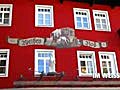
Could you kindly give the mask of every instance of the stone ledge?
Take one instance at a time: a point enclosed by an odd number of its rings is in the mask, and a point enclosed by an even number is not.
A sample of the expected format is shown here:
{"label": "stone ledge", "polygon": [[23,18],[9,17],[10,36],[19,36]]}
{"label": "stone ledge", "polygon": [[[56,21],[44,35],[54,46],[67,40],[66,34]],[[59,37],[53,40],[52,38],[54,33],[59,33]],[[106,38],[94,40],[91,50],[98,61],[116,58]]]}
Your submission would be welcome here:
{"label": "stone ledge", "polygon": [[32,86],[120,86],[120,81],[16,81],[13,83],[15,87],[19,87]]}

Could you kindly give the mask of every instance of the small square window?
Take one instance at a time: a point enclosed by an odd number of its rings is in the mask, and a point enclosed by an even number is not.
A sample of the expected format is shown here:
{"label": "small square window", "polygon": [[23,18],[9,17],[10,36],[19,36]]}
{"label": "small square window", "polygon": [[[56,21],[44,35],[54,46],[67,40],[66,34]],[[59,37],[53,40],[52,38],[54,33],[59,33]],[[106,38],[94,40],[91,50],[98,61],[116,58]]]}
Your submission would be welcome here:
{"label": "small square window", "polygon": [[12,20],[12,4],[0,4],[0,26],[11,26]]}
{"label": "small square window", "polygon": [[[93,51],[77,51],[78,63],[79,72],[79,76],[91,76],[94,74],[92,73],[97,73],[96,65],[95,56],[95,52]],[[93,57],[95,58],[92,58]]]}
{"label": "small square window", "polygon": [[55,51],[54,50],[42,49],[35,49],[35,72],[34,70],[35,76],[42,74],[41,73],[47,74],[49,72],[55,72]]}
{"label": "small square window", "polygon": [[35,15],[35,26],[38,27],[54,27],[54,23],[53,12],[53,6],[41,5],[35,5],[35,12],[36,10]]}
{"label": "small square window", "polygon": [[91,24],[90,13],[88,9],[74,8],[73,7],[74,13],[74,17],[75,29],[79,29],[88,30],[92,30]]}
{"label": "small square window", "polygon": [[105,74],[109,76],[115,75],[114,76],[118,75],[118,69],[117,65],[115,52],[99,52],[100,65],[101,69],[102,76],[104,77],[104,73]]}
{"label": "small square window", "polygon": [[100,31],[111,31],[110,25],[108,12],[106,11],[97,10],[93,10],[94,22],[95,26],[95,30]]}
{"label": "small square window", "polygon": [[8,67],[9,63],[9,49],[0,49],[0,77],[8,77],[8,69],[9,65]]}

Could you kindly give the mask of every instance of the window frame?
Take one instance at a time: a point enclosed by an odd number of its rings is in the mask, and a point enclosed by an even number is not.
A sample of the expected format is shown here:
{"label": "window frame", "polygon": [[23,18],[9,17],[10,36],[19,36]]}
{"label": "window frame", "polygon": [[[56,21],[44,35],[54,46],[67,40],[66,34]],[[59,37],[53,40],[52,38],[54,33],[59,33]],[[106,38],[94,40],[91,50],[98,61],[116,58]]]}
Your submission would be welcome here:
{"label": "window frame", "polygon": [[[81,50],[79,50],[77,51],[78,71],[80,77],[93,77],[93,75],[94,73],[97,73],[96,58],[95,58],[95,52],[94,51],[81,51]],[[80,65],[80,61],[83,61],[83,60],[80,60],[79,56],[81,52],[81,54],[92,54],[93,56],[92,60],[89,60],[89,61],[92,61],[93,66],[92,67],[93,68],[93,74],[89,74],[88,72],[86,74],[84,74],[81,72],[81,65]],[[85,61],[85,60],[84,61]]]}
{"label": "window frame", "polygon": [[[35,5],[35,27],[54,27],[54,15],[53,6],[51,5]],[[46,24],[42,25],[38,25],[38,9],[39,9],[43,8],[41,9],[49,8],[51,10],[50,14],[51,12],[50,16],[51,18],[50,17],[51,21],[51,25],[44,25]],[[45,20],[44,19],[44,21],[45,21]]]}
{"label": "window frame", "polygon": [[[53,61],[54,62],[54,66],[52,72],[56,72],[55,67],[55,50],[51,49],[35,49],[35,50],[34,54],[35,52],[34,56],[35,54],[34,61],[34,66],[35,64],[34,69],[34,75],[37,76],[41,74],[40,72],[39,74],[38,67],[38,59],[40,59],[40,57],[38,57],[38,52],[52,52],[53,54],[52,62]],[[45,59],[44,58],[44,60],[45,60]],[[45,69],[45,68],[44,67],[44,69]]]}
{"label": "window frame", "polygon": [[[100,60],[100,69],[101,69],[101,74],[102,74],[102,76],[104,76],[104,74],[102,69],[104,68],[102,67],[102,61],[106,61],[101,59],[101,55],[103,55],[103,54],[108,54],[109,56],[110,54],[113,55],[114,58],[114,61],[110,61],[114,63],[114,66],[111,65],[112,66],[112,70],[113,70],[113,67],[115,67],[116,70],[116,74],[119,75],[119,72],[118,72],[118,65],[117,65],[116,53],[114,52],[99,51],[98,53],[99,53],[99,60]],[[110,75],[110,73],[107,73],[108,75]],[[107,67],[107,70],[108,70],[108,67]],[[105,63],[108,64],[108,63]],[[107,61],[108,61],[108,60]],[[108,65],[107,66],[108,66]],[[114,78],[114,77],[113,78]]]}
{"label": "window frame", "polygon": [[[0,23],[0,26],[11,26],[12,24],[12,16],[13,8],[13,4],[0,4],[0,7],[10,7],[9,16],[9,24]],[[2,13],[9,12],[7,11],[2,11]],[[1,19],[3,20],[4,18]],[[3,17],[3,15],[1,16]]]}
{"label": "window frame", "polygon": [[[110,22],[109,17],[108,11],[98,10],[93,10],[93,13],[94,25],[96,31],[102,31],[111,32]],[[107,16],[105,17],[104,18],[107,24],[107,29],[103,29],[103,25],[101,29],[98,29],[96,24],[96,20],[94,19],[98,18],[94,15],[97,13],[101,14],[105,14]],[[103,19],[103,17],[99,17],[100,21],[100,23],[101,23],[101,19]],[[101,25],[101,24],[100,24],[100,25]]]}
{"label": "window frame", "polygon": [[[75,29],[88,30],[92,30],[92,27],[90,15],[90,10],[88,9],[77,8],[73,8],[74,20]],[[82,12],[87,12],[87,16],[86,16],[88,20],[88,24],[89,28],[87,28],[83,27],[83,20],[81,21],[82,23],[82,27],[78,28],[77,26],[77,22],[76,17],[79,15],[76,15],[76,11],[82,11],[80,12],[84,11]],[[78,17],[84,17],[82,15]]]}
{"label": "window frame", "polygon": [[[0,49],[0,52],[7,52],[7,58],[5,58],[6,60],[6,74],[0,74],[0,77],[8,77],[9,67],[9,63],[10,51],[9,49]],[[0,59],[2,60],[1,57]]]}

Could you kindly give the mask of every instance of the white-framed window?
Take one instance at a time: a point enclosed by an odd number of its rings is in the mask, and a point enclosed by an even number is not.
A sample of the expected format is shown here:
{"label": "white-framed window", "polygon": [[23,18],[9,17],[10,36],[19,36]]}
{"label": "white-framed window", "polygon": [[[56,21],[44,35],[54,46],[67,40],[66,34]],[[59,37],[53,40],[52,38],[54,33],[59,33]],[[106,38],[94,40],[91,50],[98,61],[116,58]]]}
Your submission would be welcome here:
{"label": "white-framed window", "polygon": [[80,76],[88,76],[92,77],[94,73],[97,73],[96,62],[95,56],[95,52],[93,51],[77,51],[78,67],[79,75]]}
{"label": "white-framed window", "polygon": [[[117,65],[116,56],[115,52],[105,52],[99,51],[99,56],[100,62],[101,72],[102,76],[107,75],[108,76],[112,76],[112,75],[117,76],[118,74],[118,69]],[[113,78],[114,78],[115,77],[113,77]]]}
{"label": "white-framed window", "polygon": [[54,50],[46,49],[35,49],[35,76],[38,75],[40,75],[42,73],[46,73],[47,74],[49,72],[55,72],[55,51]]}
{"label": "white-framed window", "polygon": [[53,6],[47,5],[35,5],[35,26],[38,27],[54,27],[54,23],[53,12]]}
{"label": "white-framed window", "polygon": [[0,4],[0,26],[11,26],[12,20],[12,9],[13,5],[11,4]]}
{"label": "white-framed window", "polygon": [[9,65],[9,56],[10,50],[8,49],[0,49],[0,77],[8,77],[8,73]]}
{"label": "white-framed window", "polygon": [[79,29],[88,30],[92,30],[91,24],[90,13],[89,9],[73,8],[74,12],[74,17],[75,29]]}
{"label": "white-framed window", "polygon": [[93,10],[93,14],[95,27],[95,30],[100,31],[111,31],[109,18],[108,11],[97,10]]}

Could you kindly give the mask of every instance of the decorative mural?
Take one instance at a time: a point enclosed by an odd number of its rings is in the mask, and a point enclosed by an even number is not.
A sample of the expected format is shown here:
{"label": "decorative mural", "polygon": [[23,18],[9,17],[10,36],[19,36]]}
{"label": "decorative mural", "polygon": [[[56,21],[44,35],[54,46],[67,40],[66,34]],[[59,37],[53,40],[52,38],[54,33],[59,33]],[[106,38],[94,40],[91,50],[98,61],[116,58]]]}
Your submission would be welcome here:
{"label": "decorative mural", "polygon": [[23,39],[17,38],[13,38],[9,37],[7,38],[7,42],[10,44],[16,44],[20,46],[24,46],[35,45],[42,45],[53,46],[59,48],[66,48],[77,47],[82,46],[80,45],[87,46],[93,48],[104,48],[108,46],[108,43],[106,42],[97,42],[89,40],[77,39],[77,37],[75,35],[75,30],[71,28],[67,27],[65,28],[60,28],[55,30],[50,34],[50,38],[35,37],[31,38]]}

